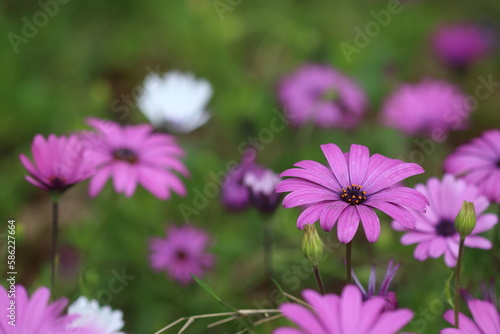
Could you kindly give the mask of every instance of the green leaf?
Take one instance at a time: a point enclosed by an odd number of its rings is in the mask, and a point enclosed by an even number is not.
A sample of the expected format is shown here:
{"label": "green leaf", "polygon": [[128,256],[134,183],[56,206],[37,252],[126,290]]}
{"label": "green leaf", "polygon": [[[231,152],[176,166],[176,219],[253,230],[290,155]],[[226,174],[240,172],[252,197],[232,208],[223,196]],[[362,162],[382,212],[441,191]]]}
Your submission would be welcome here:
{"label": "green leaf", "polygon": [[288,301],[290,300],[286,297],[285,292],[283,288],[281,286],[275,279],[271,277],[271,279],[276,286],[280,292],[282,297],[287,301]]}
{"label": "green leaf", "polygon": [[206,283],[201,279],[195,275],[191,273],[190,273],[193,278],[196,282],[198,284],[208,293],[215,299],[219,302],[221,303],[223,302],[221,298],[217,295],[215,291],[209,287],[207,283]]}
{"label": "green leaf", "polygon": [[454,304],[452,296],[452,292],[451,283],[454,276],[454,271],[451,271],[449,278],[446,280],[444,288],[444,295],[447,302],[451,307],[453,310],[454,308]]}

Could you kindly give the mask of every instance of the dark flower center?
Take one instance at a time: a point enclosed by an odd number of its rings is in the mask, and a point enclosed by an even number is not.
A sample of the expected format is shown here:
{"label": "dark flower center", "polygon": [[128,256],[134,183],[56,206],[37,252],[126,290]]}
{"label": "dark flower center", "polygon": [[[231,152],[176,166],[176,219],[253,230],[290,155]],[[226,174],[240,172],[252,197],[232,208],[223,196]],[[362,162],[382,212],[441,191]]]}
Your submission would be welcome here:
{"label": "dark flower center", "polygon": [[113,156],[115,159],[125,161],[132,164],[137,162],[138,158],[137,154],[133,151],[127,148],[120,148],[113,152]]}
{"label": "dark flower center", "polygon": [[496,167],[499,168],[500,168],[500,158],[496,163]]}
{"label": "dark flower center", "polygon": [[355,205],[363,203],[367,198],[366,195],[366,191],[361,190],[362,186],[351,184],[351,185],[341,189],[340,195],[341,199],[350,204],[351,205]]}
{"label": "dark flower center", "polygon": [[62,177],[50,177],[49,180],[53,188],[56,189],[62,188],[66,186],[66,183],[64,178]]}
{"label": "dark flower center", "polygon": [[182,261],[187,259],[187,253],[184,251],[180,250],[176,252],[176,256],[177,260]]}
{"label": "dark flower center", "polygon": [[439,235],[447,237],[450,236],[454,235],[456,232],[456,230],[454,226],[454,222],[447,220],[441,220],[436,226],[436,233]]}

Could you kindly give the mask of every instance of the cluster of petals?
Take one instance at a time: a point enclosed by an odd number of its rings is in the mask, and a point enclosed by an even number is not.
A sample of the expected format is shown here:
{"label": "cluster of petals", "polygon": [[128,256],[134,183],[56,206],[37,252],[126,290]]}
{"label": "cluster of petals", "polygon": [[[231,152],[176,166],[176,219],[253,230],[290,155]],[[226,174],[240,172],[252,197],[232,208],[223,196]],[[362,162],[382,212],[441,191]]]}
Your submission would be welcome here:
{"label": "cluster of petals", "polygon": [[[458,328],[449,328],[441,330],[439,334],[500,334],[500,313],[492,303],[480,300],[472,300],[467,303],[472,316],[472,319],[461,313],[459,313]],[[452,325],[455,325],[454,314],[453,310],[449,310],[444,314],[444,318]]]}

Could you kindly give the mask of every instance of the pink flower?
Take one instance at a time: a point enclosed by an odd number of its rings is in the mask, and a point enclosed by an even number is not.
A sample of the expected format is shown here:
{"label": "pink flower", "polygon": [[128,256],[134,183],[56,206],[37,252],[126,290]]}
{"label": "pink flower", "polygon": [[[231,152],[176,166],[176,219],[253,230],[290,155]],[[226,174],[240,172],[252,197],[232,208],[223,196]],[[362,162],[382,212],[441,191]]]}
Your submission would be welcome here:
{"label": "pink flower", "polygon": [[[475,186],[466,184],[464,181],[455,179],[452,175],[446,174],[441,182],[436,178],[429,179],[426,185],[419,184],[414,188],[431,200],[429,210],[425,213],[419,213],[417,217],[417,224],[415,230],[405,233],[401,239],[402,244],[406,245],[418,243],[413,256],[421,262],[429,257],[436,258],[444,255],[445,263],[450,267],[455,267],[457,259],[460,237],[454,226],[454,221],[460,210],[464,200],[474,203],[477,219],[477,223],[471,235],[465,238],[465,246],[475,248],[490,249],[492,245],[490,241],[483,237],[476,235],[492,228],[497,222],[497,216],[493,214],[482,214],[490,206],[487,198],[481,195]],[[404,230],[399,226],[393,223],[393,227],[397,230]]]}
{"label": "pink flower", "polygon": [[185,187],[177,175],[171,171],[176,171],[185,176],[189,174],[185,167],[179,158],[184,154],[183,150],[177,145],[173,136],[161,133],[153,133],[153,128],[147,124],[132,126],[120,126],[119,124],[94,118],[89,118],[88,123],[96,129],[97,133],[89,134],[88,138],[92,144],[89,156],[89,160],[93,162],[97,170],[90,182],[89,194],[92,198],[99,193],[110,176],[113,178],[115,190],[119,193],[123,193],[128,197],[132,196],[138,183],[160,199],[169,199],[171,190],[182,196],[186,194]]}
{"label": "pink flower", "polygon": [[413,318],[413,313],[407,309],[402,309],[391,311],[384,311],[386,301],[381,297],[374,297],[367,301],[362,301],[362,295],[358,288],[353,285],[349,285],[344,288],[341,296],[330,294],[323,296],[312,290],[304,290],[303,296],[313,310],[298,304],[288,303],[281,305],[280,309],[283,315],[295,323],[300,328],[282,327],[274,330],[272,334],[344,334],[348,333],[363,334],[395,334]]}
{"label": "pink flower", "polygon": [[166,238],[153,238],[150,243],[150,261],[152,268],[158,271],[166,271],[169,277],[176,280],[182,284],[186,284],[192,281],[191,273],[197,276],[202,276],[206,270],[212,267],[215,261],[213,254],[207,253],[207,248],[211,242],[209,235],[204,231],[191,225],[187,224],[183,226],[178,226],[172,225],[168,227]]}
{"label": "pink flower", "polygon": [[26,180],[43,190],[47,191],[62,192],[73,185],[82,181],[91,176],[93,172],[92,166],[84,160],[85,152],[85,146],[76,135],[65,137],[64,136],[58,137],[51,134],[46,141],[42,135],[36,135],[32,144],[32,152],[35,165],[23,154],[20,155],[21,162],[30,175],[26,176]]}
{"label": "pink flower", "polygon": [[458,69],[462,69],[486,56],[489,52],[491,48],[491,44],[485,31],[480,27],[471,23],[459,23],[440,27],[433,33],[432,40],[432,46],[434,51],[443,63],[451,67]]}
{"label": "pink flower", "polygon": [[330,232],[338,220],[337,234],[340,242],[347,243],[351,241],[357,230],[361,219],[368,241],[373,242],[378,239],[380,232],[380,222],[373,209],[381,210],[396,220],[403,226],[413,228],[417,222],[414,215],[408,208],[423,212],[428,202],[425,196],[415,190],[406,187],[394,185],[406,178],[424,172],[423,168],[418,165],[388,158],[378,154],[370,156],[368,148],[364,146],[353,144],[349,153],[343,153],[336,144],[324,144],[321,148],[328,162],[328,167],[314,161],[302,161],[295,164],[296,167],[285,171],[279,176],[292,178],[281,181],[276,188],[276,192],[292,192],[283,199],[283,206],[287,208],[301,206],[308,206],[297,219],[297,228],[302,229],[305,224],[311,224],[319,220],[323,230]]}
{"label": "pink flower", "polygon": [[402,85],[390,96],[385,100],[382,110],[382,122],[386,125],[397,129],[409,135],[423,134],[430,136],[440,136],[450,130],[456,130],[465,128],[466,124],[466,120],[472,108],[467,104],[466,96],[461,92],[459,88],[449,83],[435,80],[426,80],[416,84],[406,84]]}
{"label": "pink flower", "polygon": [[367,106],[367,99],[362,89],[353,80],[327,65],[306,64],[282,81],[279,86],[278,95],[288,117],[294,126],[301,126],[311,122],[322,128],[330,128],[334,127],[347,128],[355,126],[361,119]]}
{"label": "pink flower", "polygon": [[[479,300],[473,300],[468,302],[468,306],[472,314],[473,320],[472,320],[460,312],[458,321],[459,329],[451,328],[443,329],[439,334],[500,334],[500,314],[492,303]],[[454,325],[454,314],[453,310],[449,310],[444,314],[444,318],[451,324]]]}
{"label": "pink flower", "polygon": [[500,203],[500,130],[495,129],[484,132],[481,137],[473,139],[470,143],[464,144],[457,149],[445,160],[444,167],[445,171],[461,177],[467,182],[476,185],[483,194],[488,197],[490,201]]}

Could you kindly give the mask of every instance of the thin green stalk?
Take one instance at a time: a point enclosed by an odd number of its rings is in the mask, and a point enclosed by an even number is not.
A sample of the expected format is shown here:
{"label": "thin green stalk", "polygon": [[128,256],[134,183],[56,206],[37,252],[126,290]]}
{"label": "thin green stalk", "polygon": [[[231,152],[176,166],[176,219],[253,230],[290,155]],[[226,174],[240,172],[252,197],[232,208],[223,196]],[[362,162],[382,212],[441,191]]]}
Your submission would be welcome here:
{"label": "thin green stalk", "polygon": [[51,252],[51,290],[54,295],[55,293],[55,278],[57,270],[56,270],[58,246],[58,212],[59,210],[58,205],[58,201],[55,199],[53,199],[52,208],[52,229]]}
{"label": "thin green stalk", "polygon": [[352,241],[351,241],[346,244],[346,266],[347,270],[346,275],[347,284],[351,284],[353,282],[352,277]]}
{"label": "thin green stalk", "polygon": [[[265,274],[266,274],[268,281],[273,277],[272,262],[272,236],[270,223],[270,219],[264,219],[263,234],[264,261]],[[270,218],[267,215],[266,218]],[[269,283],[270,285],[270,280]]]}
{"label": "thin green stalk", "polygon": [[312,265],[315,277],[316,280],[320,291],[322,295],[326,295],[326,291],[323,283],[318,265]]}
{"label": "thin green stalk", "polygon": [[463,255],[464,249],[464,244],[465,238],[461,236],[459,246],[459,254],[458,256],[455,277],[455,294],[454,313],[455,327],[459,329],[459,303],[460,299],[459,297],[460,275]]}

